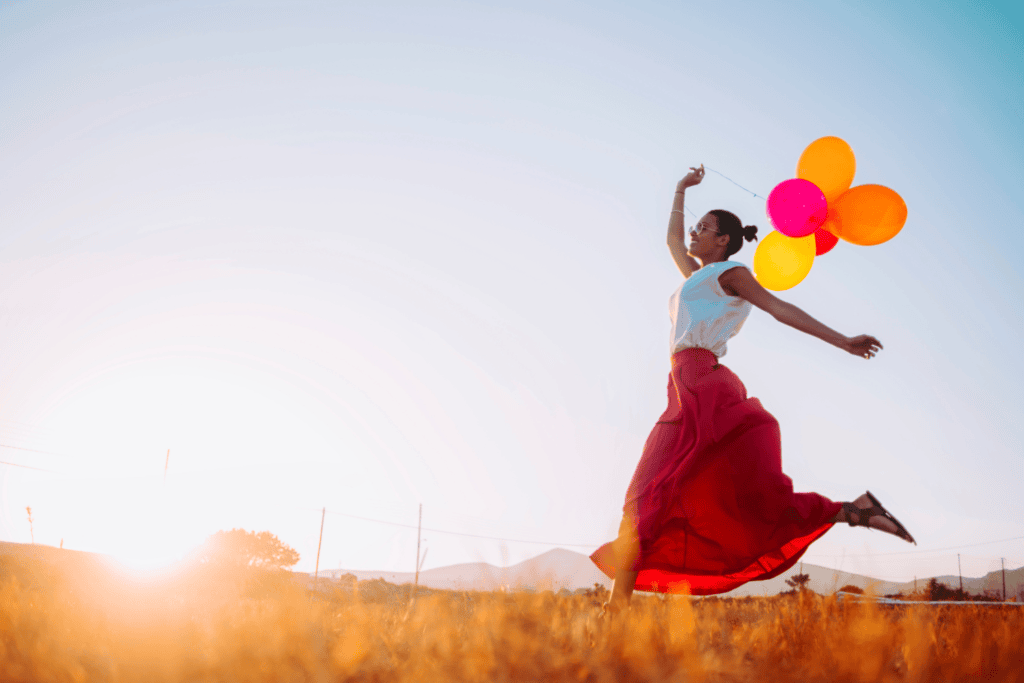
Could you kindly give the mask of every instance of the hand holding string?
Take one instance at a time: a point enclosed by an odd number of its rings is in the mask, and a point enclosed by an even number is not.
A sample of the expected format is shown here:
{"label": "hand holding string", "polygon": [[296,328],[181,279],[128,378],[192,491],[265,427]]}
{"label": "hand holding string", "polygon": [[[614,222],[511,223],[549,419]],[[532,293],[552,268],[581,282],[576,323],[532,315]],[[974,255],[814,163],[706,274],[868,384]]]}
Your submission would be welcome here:
{"label": "hand holding string", "polygon": [[677,188],[679,190],[685,190],[686,188],[694,186],[700,183],[703,179],[705,171],[702,163],[699,168],[695,167],[690,167],[690,172],[683,179],[679,181]]}

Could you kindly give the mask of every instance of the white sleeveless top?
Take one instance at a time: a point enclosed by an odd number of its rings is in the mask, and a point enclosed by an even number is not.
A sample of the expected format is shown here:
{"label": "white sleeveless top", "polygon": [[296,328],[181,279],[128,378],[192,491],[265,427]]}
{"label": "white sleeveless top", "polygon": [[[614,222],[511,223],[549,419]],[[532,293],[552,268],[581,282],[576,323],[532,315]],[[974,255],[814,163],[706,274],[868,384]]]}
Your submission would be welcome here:
{"label": "white sleeveless top", "polygon": [[731,268],[747,266],[739,262],[726,261],[707,264],[692,274],[669,299],[669,313],[672,326],[671,335],[671,354],[683,349],[695,347],[708,349],[720,358],[726,354],[726,342],[738,333],[752,308],[752,304],[742,298],[726,294],[718,280],[720,275]]}

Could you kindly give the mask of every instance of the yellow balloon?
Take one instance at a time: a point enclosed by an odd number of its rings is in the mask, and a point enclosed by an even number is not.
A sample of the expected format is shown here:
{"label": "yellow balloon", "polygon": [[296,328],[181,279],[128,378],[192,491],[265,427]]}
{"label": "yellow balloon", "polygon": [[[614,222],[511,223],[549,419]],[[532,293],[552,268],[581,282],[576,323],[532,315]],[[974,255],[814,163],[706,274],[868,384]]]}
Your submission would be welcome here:
{"label": "yellow balloon", "polygon": [[798,161],[795,177],[811,181],[821,189],[830,204],[851,186],[856,170],[856,161],[851,147],[842,139],[832,136],[828,136],[816,140],[806,147]]}
{"label": "yellow balloon", "polygon": [[851,188],[838,197],[835,202],[830,205],[828,217],[824,227],[837,236],[851,243],[867,246],[880,244],[890,239],[900,232],[907,219],[907,206],[899,194],[887,187],[869,184]]}
{"label": "yellow balloon", "polygon": [[809,272],[814,261],[816,248],[814,234],[798,238],[788,237],[777,231],[772,231],[761,241],[756,250],[753,261],[754,276],[762,286],[769,290],[778,291],[789,289],[800,283]]}

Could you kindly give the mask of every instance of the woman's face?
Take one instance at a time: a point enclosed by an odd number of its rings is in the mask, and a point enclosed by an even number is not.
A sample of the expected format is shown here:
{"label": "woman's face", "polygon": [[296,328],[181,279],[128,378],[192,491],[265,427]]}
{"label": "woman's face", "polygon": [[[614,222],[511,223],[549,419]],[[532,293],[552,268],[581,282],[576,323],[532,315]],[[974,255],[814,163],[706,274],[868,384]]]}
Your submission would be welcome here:
{"label": "woman's face", "polygon": [[688,249],[688,253],[692,256],[699,258],[709,255],[716,248],[716,240],[719,236],[718,231],[718,224],[717,217],[710,213],[701,217],[693,228],[689,231],[690,239],[690,243]]}

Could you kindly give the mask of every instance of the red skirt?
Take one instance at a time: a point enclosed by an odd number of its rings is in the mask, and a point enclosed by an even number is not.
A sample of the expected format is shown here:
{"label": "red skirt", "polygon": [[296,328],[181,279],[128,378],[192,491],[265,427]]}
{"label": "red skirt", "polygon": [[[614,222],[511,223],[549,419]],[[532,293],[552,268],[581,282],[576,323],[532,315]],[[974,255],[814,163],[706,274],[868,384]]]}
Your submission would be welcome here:
{"label": "red skirt", "polygon": [[[640,548],[631,569],[638,572],[636,590],[704,595],[726,592],[749,581],[771,579],[793,567],[811,543],[828,531],[842,505],[815,493],[794,493],[791,479],[782,472],[780,432],[776,419],[754,398],[748,398],[741,380],[706,349],[691,348],[673,354],[668,386],[668,407],[651,432],[627,492],[622,533],[636,532]],[[614,543],[605,544],[591,555],[592,561],[612,579],[618,566]]]}

